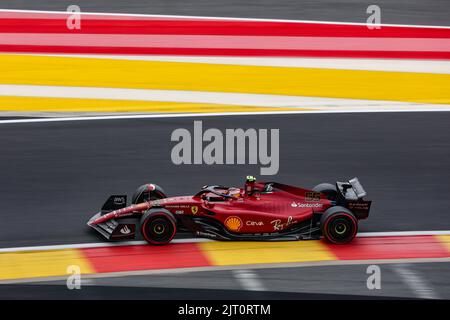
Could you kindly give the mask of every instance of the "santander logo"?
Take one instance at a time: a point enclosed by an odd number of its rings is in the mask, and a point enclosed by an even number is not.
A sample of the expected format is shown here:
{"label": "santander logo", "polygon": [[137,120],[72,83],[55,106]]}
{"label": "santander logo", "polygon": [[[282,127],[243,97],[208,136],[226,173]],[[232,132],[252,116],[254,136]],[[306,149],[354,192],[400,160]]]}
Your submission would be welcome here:
{"label": "santander logo", "polygon": [[320,208],[324,205],[320,203],[300,203],[292,202],[291,205],[291,207],[298,208],[296,207],[305,208]]}

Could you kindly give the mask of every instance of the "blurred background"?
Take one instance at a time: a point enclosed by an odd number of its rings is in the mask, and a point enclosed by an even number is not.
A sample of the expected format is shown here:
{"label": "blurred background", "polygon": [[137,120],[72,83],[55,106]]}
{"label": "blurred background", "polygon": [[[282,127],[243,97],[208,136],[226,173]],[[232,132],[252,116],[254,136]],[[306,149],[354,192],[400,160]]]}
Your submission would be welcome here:
{"label": "blurred background", "polygon": [[[450,125],[450,30],[448,1],[267,1],[136,1],[3,1],[0,5],[0,164],[0,219],[0,298],[73,298],[141,298],[158,299],[251,298],[286,299],[379,297],[449,298],[450,220],[448,215],[450,186]],[[169,195],[192,194],[205,184],[241,185],[249,173],[261,180],[273,180],[309,188],[321,182],[345,181],[357,175],[373,201],[370,219],[360,224],[360,236],[349,247],[334,247],[320,241],[293,243],[223,244],[194,242],[190,236],[181,236],[170,248],[156,249],[138,243],[110,247],[84,224],[110,194],[132,193],[137,186],[150,182],[160,184]],[[260,165],[174,165],[171,160],[171,133],[179,127],[193,131],[193,120],[202,120],[204,128],[280,129],[280,168],[275,176],[258,176]],[[81,290],[67,290],[66,283],[69,265],[81,266]],[[381,288],[368,288],[368,265],[380,266]]]}

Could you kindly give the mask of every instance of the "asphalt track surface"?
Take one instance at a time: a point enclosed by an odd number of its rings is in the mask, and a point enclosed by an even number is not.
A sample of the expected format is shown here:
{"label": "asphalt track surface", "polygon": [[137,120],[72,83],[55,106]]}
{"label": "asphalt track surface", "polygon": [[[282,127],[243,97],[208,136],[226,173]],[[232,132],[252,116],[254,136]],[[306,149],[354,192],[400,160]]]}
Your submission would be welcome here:
{"label": "asphalt track surface", "polygon": [[[173,273],[154,275],[125,276],[90,279],[81,279],[81,290],[67,290],[66,281],[47,281],[24,284],[0,285],[0,299],[28,299],[38,295],[46,299],[176,299],[191,300],[230,299],[234,300],[257,299],[289,300],[306,299],[385,299],[395,298],[412,299],[450,299],[450,280],[447,275],[450,270],[450,263],[419,263],[415,264],[380,264],[381,281],[378,289],[367,289],[367,265],[354,265],[276,268],[245,270],[251,273],[258,284],[258,288],[251,288],[237,276],[238,270],[207,271],[184,273]],[[411,277],[417,280],[411,283]]]}
{"label": "asphalt track surface", "polygon": [[[184,195],[193,194],[206,184],[241,185],[246,174],[255,174],[259,180],[273,180],[311,188],[318,183],[359,177],[373,202],[370,218],[360,224],[360,231],[449,230],[450,184],[450,112],[430,112],[426,113],[380,113],[269,115],[171,118],[153,119],[132,119],[38,123],[0,124],[0,190],[1,200],[0,247],[7,247],[72,243],[97,242],[103,239],[84,224],[95,213],[110,194],[131,194],[137,186],[149,182],[161,185],[168,195]],[[193,120],[203,120],[203,128],[220,128],[223,132],[227,128],[280,128],[280,170],[276,176],[259,176],[260,165],[174,165],[169,154],[175,143],[170,141],[171,132],[178,128],[185,128],[193,132]]]}
{"label": "asphalt track surface", "polygon": [[365,23],[368,16],[366,10],[369,5],[378,5],[381,9],[381,23],[400,24],[435,25],[449,26],[450,22],[448,14],[450,10],[450,2],[446,0],[348,0],[260,0],[231,1],[225,2],[221,0],[191,0],[187,1],[177,0],[117,0],[113,1],[107,0],[61,0],[57,1],[49,0],[5,0],[0,3],[0,8],[7,9],[40,10],[65,11],[68,6],[76,4],[85,12],[103,12],[149,14],[181,15],[252,18],[262,18],[331,21],[340,21]]}

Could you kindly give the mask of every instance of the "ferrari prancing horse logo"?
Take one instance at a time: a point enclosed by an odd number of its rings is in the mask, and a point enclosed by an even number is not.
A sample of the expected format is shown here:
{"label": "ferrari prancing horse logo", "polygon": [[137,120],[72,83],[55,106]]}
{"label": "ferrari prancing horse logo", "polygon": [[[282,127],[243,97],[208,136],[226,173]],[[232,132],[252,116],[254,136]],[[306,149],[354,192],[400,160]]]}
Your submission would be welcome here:
{"label": "ferrari prancing horse logo", "polygon": [[193,215],[197,214],[198,210],[198,206],[192,206],[191,209]]}

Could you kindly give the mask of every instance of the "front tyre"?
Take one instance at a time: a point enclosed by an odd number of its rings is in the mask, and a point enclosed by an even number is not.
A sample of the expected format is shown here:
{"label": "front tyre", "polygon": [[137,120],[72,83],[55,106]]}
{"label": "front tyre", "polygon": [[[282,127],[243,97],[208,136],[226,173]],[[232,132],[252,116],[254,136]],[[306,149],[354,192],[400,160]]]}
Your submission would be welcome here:
{"label": "front tyre", "polygon": [[174,237],[176,233],[177,229],[176,225],[176,220],[170,212],[166,210],[162,209],[151,209],[144,214],[141,219],[141,232],[145,240],[149,243],[153,245],[164,245],[170,242]]}
{"label": "front tyre", "polygon": [[322,233],[325,239],[332,243],[337,244],[344,244],[348,243],[352,241],[356,235],[358,230],[358,222],[356,218],[351,211],[343,207],[336,206],[330,208],[325,211],[321,218],[321,227]]}

